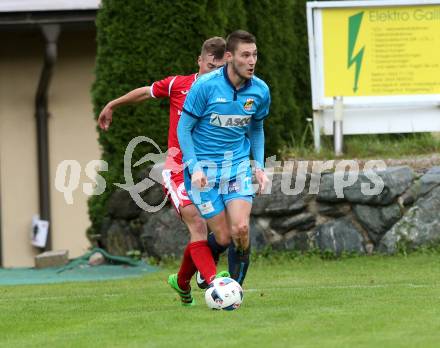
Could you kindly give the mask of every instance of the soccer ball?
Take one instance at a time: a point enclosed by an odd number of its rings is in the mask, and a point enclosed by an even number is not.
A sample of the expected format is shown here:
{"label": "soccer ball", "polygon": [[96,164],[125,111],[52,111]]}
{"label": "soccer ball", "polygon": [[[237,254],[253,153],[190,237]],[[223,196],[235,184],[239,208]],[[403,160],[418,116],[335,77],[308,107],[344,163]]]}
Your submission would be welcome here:
{"label": "soccer ball", "polygon": [[221,278],[217,278],[212,282],[208,288],[205,293],[205,300],[208,307],[212,309],[219,310],[234,310],[240,307],[243,300],[243,291],[239,283],[232,279],[227,277],[223,277]]}

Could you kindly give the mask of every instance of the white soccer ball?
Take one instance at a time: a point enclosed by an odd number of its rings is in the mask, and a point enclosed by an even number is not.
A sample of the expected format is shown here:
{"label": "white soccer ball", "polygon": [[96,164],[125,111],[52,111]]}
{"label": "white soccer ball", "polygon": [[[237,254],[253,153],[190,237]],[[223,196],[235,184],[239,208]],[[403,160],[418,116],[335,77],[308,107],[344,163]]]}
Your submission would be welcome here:
{"label": "white soccer ball", "polygon": [[212,309],[219,310],[234,310],[240,307],[243,300],[243,291],[239,283],[232,279],[227,277],[223,277],[221,278],[217,278],[212,282],[208,288],[205,293],[205,300],[208,307]]}

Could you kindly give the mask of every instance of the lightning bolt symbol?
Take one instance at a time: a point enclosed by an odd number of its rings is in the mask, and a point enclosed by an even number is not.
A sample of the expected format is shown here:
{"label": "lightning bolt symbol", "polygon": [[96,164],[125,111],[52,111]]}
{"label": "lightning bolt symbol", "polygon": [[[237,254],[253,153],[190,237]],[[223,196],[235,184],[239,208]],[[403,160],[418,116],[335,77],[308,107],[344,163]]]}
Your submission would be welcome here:
{"label": "lightning bolt symbol", "polygon": [[359,52],[354,56],[354,51],[360,28],[364,12],[361,12],[357,14],[349,17],[349,33],[348,44],[349,42],[348,49],[348,69],[355,63],[355,78],[354,82],[353,91],[356,93],[358,89],[359,76],[362,63],[365,46],[361,48]]}

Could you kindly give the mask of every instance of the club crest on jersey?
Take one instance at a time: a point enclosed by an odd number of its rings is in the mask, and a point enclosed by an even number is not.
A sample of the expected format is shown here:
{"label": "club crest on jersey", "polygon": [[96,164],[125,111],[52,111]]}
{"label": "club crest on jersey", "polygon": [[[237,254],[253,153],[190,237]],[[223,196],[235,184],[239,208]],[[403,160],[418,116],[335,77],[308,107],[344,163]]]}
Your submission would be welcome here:
{"label": "club crest on jersey", "polygon": [[244,127],[248,125],[251,119],[251,115],[221,115],[213,113],[211,116],[210,120],[210,124],[220,127]]}
{"label": "club crest on jersey", "polygon": [[245,103],[244,105],[244,109],[247,111],[250,111],[252,108],[254,101],[254,99],[250,98],[248,98]]}

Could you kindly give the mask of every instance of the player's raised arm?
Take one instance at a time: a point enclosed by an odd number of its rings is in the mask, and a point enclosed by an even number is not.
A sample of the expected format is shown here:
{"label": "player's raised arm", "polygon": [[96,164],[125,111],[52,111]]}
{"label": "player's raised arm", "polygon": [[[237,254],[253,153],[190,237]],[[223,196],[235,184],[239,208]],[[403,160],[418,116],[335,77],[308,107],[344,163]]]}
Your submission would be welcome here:
{"label": "player's raised arm", "polygon": [[119,106],[128,104],[137,103],[145,100],[152,97],[151,92],[151,88],[152,87],[148,86],[137,88],[120,97],[113,100],[106,104],[106,105],[101,112],[98,118],[98,125],[102,130],[107,131],[112,121],[113,111]]}

